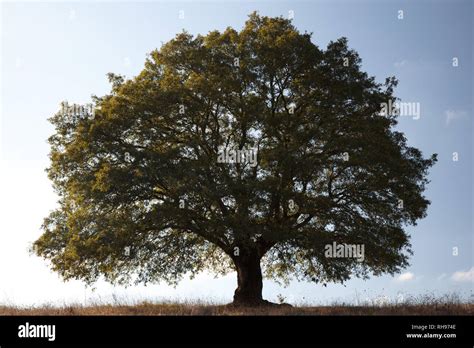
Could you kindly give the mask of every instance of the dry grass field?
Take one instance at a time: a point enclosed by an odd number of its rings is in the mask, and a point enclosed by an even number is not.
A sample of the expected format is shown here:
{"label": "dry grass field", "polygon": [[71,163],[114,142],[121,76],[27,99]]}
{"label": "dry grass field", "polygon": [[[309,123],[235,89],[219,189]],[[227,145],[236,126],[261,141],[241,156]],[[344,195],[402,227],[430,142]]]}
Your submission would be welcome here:
{"label": "dry grass field", "polygon": [[474,303],[470,301],[462,301],[454,296],[445,296],[437,298],[430,296],[423,296],[416,298],[411,298],[402,303],[368,304],[357,305],[342,303],[322,306],[300,304],[293,306],[286,305],[254,308],[236,307],[229,305],[214,304],[204,301],[181,303],[163,302],[159,303],[145,302],[130,304],[122,303],[82,305],[65,305],[59,306],[47,305],[27,307],[20,307],[8,305],[0,306],[0,316],[21,315],[30,315],[35,316],[46,315],[145,315],[158,316],[162,315],[169,316],[207,316],[220,315],[229,316],[252,315],[474,315]]}

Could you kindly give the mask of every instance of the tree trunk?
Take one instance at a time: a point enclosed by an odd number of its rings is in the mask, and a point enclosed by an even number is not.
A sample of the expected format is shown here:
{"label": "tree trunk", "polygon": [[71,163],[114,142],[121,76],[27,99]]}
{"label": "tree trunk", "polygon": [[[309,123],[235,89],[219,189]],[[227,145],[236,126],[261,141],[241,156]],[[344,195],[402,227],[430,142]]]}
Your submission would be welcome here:
{"label": "tree trunk", "polygon": [[266,303],[262,297],[263,282],[262,279],[262,273],[260,265],[260,258],[256,252],[253,252],[246,255],[235,256],[234,261],[237,272],[237,276],[238,286],[234,294],[233,304],[241,306],[257,306]]}

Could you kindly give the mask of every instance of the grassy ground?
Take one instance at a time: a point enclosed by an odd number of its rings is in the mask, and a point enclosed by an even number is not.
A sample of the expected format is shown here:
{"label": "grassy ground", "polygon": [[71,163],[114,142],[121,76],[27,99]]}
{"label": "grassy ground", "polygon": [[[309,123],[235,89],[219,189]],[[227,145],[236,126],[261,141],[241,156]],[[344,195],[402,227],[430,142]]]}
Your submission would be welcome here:
{"label": "grassy ground", "polygon": [[406,305],[371,307],[372,306],[328,306],[281,308],[233,308],[226,306],[212,306],[192,305],[170,304],[157,304],[143,303],[143,304],[131,306],[125,305],[119,306],[113,305],[90,306],[86,307],[80,306],[48,307],[19,308],[11,307],[0,307],[0,315],[30,315],[34,316],[41,315],[207,315],[320,315],[474,315],[474,305],[470,304],[449,305],[451,304],[430,306],[431,305],[414,305],[410,306]]}
{"label": "grassy ground", "polygon": [[342,303],[322,306],[306,305],[302,304],[291,307],[285,306],[250,308],[237,308],[232,306],[215,304],[203,302],[175,303],[158,303],[144,302],[133,304],[123,304],[119,303],[109,304],[95,304],[87,306],[79,305],[71,305],[55,306],[49,305],[28,307],[0,306],[0,315],[113,315],[207,315],[332,315],[474,315],[474,303],[470,301],[461,301],[455,297],[445,297],[437,298],[426,296],[418,298],[411,298],[402,303],[387,303],[379,305],[370,304],[356,305]]}

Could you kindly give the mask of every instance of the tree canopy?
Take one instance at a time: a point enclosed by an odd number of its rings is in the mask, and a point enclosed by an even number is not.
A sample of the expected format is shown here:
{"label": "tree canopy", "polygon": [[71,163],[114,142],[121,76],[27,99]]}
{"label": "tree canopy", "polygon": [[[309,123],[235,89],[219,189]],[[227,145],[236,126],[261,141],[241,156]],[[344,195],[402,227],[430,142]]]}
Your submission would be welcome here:
{"label": "tree canopy", "polygon": [[[423,196],[429,167],[436,161],[436,155],[424,159],[420,150],[409,146],[403,133],[395,130],[397,114],[381,114],[381,104],[396,101],[394,94],[397,80],[391,76],[382,84],[361,70],[361,59],[344,38],[329,43],[325,50],[311,42],[311,34],[299,32],[288,19],[266,17],[253,13],[240,32],[232,28],[195,36],[185,32],[150,53],[141,72],[131,79],[109,73],[112,86],[110,94],[94,98],[94,113],[83,115],[59,112],[50,119],[56,130],[49,140],[51,146],[49,175],[60,198],[59,207],[45,219],[42,236],[33,244],[35,252],[51,261],[52,268],[66,279],[81,279],[91,283],[102,277],[113,283],[164,281],[175,285],[186,273],[193,275],[206,269],[222,274],[236,269],[238,280],[234,303],[262,304],[262,276],[285,282],[292,278],[323,283],[397,272],[407,266],[411,251],[406,228],[425,216],[429,201]],[[364,261],[348,257],[327,258],[324,246],[334,243],[365,245]],[[254,154],[253,163],[248,156],[219,160],[223,150]]]}

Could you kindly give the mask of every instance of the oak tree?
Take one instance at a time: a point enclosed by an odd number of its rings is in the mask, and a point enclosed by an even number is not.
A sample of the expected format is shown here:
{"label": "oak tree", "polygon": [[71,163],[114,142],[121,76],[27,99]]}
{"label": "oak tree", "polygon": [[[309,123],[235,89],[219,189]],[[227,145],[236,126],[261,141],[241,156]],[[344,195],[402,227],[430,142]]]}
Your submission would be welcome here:
{"label": "oak tree", "polygon": [[[60,198],[58,208],[45,219],[41,237],[34,243],[34,252],[50,260],[53,269],[66,279],[80,279],[91,283],[102,277],[113,283],[165,282],[175,284],[184,276],[208,270],[221,274],[236,270],[238,286],[233,297],[236,305],[257,305],[268,303],[262,299],[262,277],[283,281],[294,279],[324,283],[345,281],[350,278],[395,273],[407,266],[411,251],[406,228],[425,216],[429,201],[423,196],[429,167],[436,161],[436,155],[424,158],[419,150],[408,145],[404,134],[396,130],[397,113],[381,113],[381,104],[397,101],[393,93],[398,80],[392,77],[381,83],[361,70],[361,59],[344,38],[329,43],[325,50],[311,42],[311,33],[300,33],[287,19],[266,17],[253,13],[240,32],[232,28],[195,36],[184,32],[148,55],[143,71],[131,79],[109,73],[112,86],[110,94],[94,98],[94,114],[58,112],[50,119],[56,130],[49,140],[51,146],[49,175]],[[346,257],[327,258],[324,247],[335,242],[348,245],[365,245],[364,261]],[[255,154],[254,164],[246,156],[219,161],[220,152],[234,150]]]}

